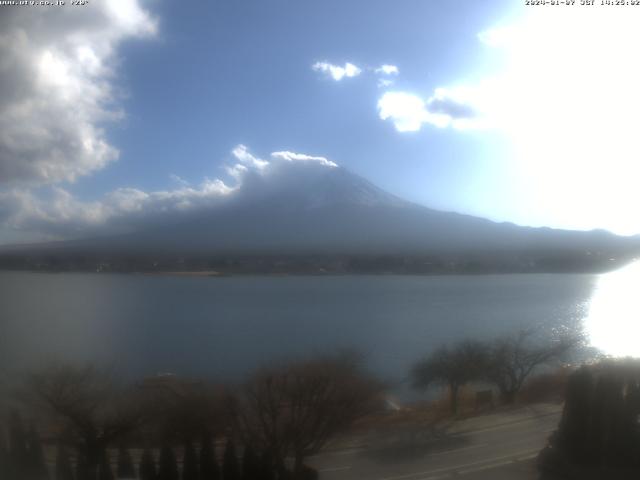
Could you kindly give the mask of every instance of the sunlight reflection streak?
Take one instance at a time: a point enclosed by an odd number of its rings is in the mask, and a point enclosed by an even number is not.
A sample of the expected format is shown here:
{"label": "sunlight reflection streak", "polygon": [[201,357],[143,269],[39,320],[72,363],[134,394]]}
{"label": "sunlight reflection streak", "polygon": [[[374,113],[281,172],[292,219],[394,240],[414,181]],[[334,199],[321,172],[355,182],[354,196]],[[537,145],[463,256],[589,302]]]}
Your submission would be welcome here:
{"label": "sunlight reflection streak", "polygon": [[595,292],[592,297],[585,323],[586,332],[592,345],[600,350],[605,354],[615,356],[640,356],[640,301],[638,289],[640,282],[640,262],[635,262],[616,271],[601,275],[598,280]]}

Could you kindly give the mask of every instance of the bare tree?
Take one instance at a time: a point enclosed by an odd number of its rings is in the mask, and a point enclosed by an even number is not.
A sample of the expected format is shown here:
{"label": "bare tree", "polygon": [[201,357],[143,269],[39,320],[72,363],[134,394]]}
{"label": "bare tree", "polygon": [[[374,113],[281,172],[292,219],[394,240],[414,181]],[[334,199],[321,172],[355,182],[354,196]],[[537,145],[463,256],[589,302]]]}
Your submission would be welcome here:
{"label": "bare tree", "polygon": [[286,456],[292,455],[294,459],[294,478],[300,478],[305,470],[304,458],[317,453],[332,437],[350,427],[356,419],[370,412],[379,397],[381,385],[363,372],[353,355],[333,355],[305,361],[294,362],[283,367],[261,371],[250,380],[234,404],[234,417],[245,442],[256,450],[267,454],[274,460],[274,469],[283,470]]}
{"label": "bare tree", "polygon": [[456,414],[458,410],[458,396],[460,387],[470,382],[481,378],[487,357],[487,348],[484,343],[473,341],[464,341],[452,346],[444,346],[438,349],[426,358],[413,366],[411,373],[414,387],[425,389],[432,385],[444,385],[449,387],[451,413]]}
{"label": "bare tree", "polygon": [[138,388],[143,392],[146,400],[152,404],[156,414],[152,435],[159,438],[165,442],[192,442],[198,440],[206,435],[214,434],[223,429],[228,423],[226,408],[226,393],[222,387],[206,381],[178,377],[174,375],[163,375],[148,378],[138,384]]}
{"label": "bare tree", "polygon": [[517,394],[521,389],[529,375],[543,365],[552,363],[559,360],[572,349],[580,343],[581,336],[577,334],[568,334],[562,335],[553,340],[535,340],[535,329],[522,329],[514,334],[506,335],[496,340],[491,344],[488,359],[485,368],[485,376],[487,380],[493,383],[498,387],[502,401],[508,404],[514,403]]}
{"label": "bare tree", "polygon": [[140,426],[149,413],[131,391],[118,386],[108,372],[91,367],[53,366],[30,377],[30,390],[37,405],[44,408],[59,425],[66,436],[65,441],[76,447],[86,466],[85,477],[94,478],[106,448],[117,440]]}

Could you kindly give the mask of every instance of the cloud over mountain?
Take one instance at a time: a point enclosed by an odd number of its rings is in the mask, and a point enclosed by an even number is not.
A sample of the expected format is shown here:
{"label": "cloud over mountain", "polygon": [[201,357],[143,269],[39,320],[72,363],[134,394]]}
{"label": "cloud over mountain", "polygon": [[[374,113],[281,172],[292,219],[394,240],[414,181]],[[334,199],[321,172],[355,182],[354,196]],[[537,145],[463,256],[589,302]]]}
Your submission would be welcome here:
{"label": "cloud over mountain", "polygon": [[231,152],[232,161],[225,169],[232,181],[205,178],[198,186],[192,186],[180,179],[178,188],[148,192],[135,188],[120,188],[109,193],[97,201],[82,201],[63,188],[53,187],[43,194],[18,188],[0,193],[0,225],[14,229],[45,233],[51,238],[66,238],[91,234],[116,233],[128,231],[143,226],[179,219],[181,215],[215,206],[231,199],[237,200],[254,195],[266,189],[273,191],[288,188],[315,175],[319,172],[339,167],[336,163],[323,157],[287,151],[272,152],[268,160],[257,157],[244,145],[238,145]]}

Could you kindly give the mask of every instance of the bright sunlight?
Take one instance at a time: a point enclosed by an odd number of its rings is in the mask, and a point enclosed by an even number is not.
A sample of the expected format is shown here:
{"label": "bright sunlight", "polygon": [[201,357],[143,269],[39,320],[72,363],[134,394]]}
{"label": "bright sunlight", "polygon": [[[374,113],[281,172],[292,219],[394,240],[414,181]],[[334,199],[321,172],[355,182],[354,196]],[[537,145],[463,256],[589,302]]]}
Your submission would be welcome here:
{"label": "bright sunlight", "polygon": [[600,225],[619,234],[639,233],[640,225],[636,210],[640,196],[637,186],[640,170],[640,136],[637,131],[637,116],[640,109],[640,70],[634,53],[640,40],[640,8],[626,9],[586,8],[533,8],[517,21],[482,32],[478,38],[497,55],[498,73],[475,82],[475,87],[459,86],[467,91],[475,90],[474,105],[487,126],[504,131],[513,149],[512,178],[519,179],[516,187],[522,196],[531,199],[529,209],[534,216],[555,212],[555,224],[567,228],[589,229]]}

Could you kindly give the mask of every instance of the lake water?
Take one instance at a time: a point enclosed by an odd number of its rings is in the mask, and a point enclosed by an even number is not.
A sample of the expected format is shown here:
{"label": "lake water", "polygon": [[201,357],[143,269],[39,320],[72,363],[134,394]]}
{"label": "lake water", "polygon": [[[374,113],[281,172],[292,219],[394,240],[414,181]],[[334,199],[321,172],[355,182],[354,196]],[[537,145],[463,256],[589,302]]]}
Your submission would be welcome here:
{"label": "lake water", "polygon": [[467,338],[485,339],[529,325],[539,325],[548,329],[559,326],[573,327],[588,319],[593,324],[601,325],[590,316],[590,307],[606,275],[554,274],[443,276],[226,277],[214,278],[74,273],[54,274],[0,272],[0,367],[18,369],[37,366],[50,361],[88,361],[113,366],[130,377],[166,372],[235,381],[257,366],[284,358],[351,347],[365,353],[369,367],[389,381],[402,381],[412,363],[442,343]]}

